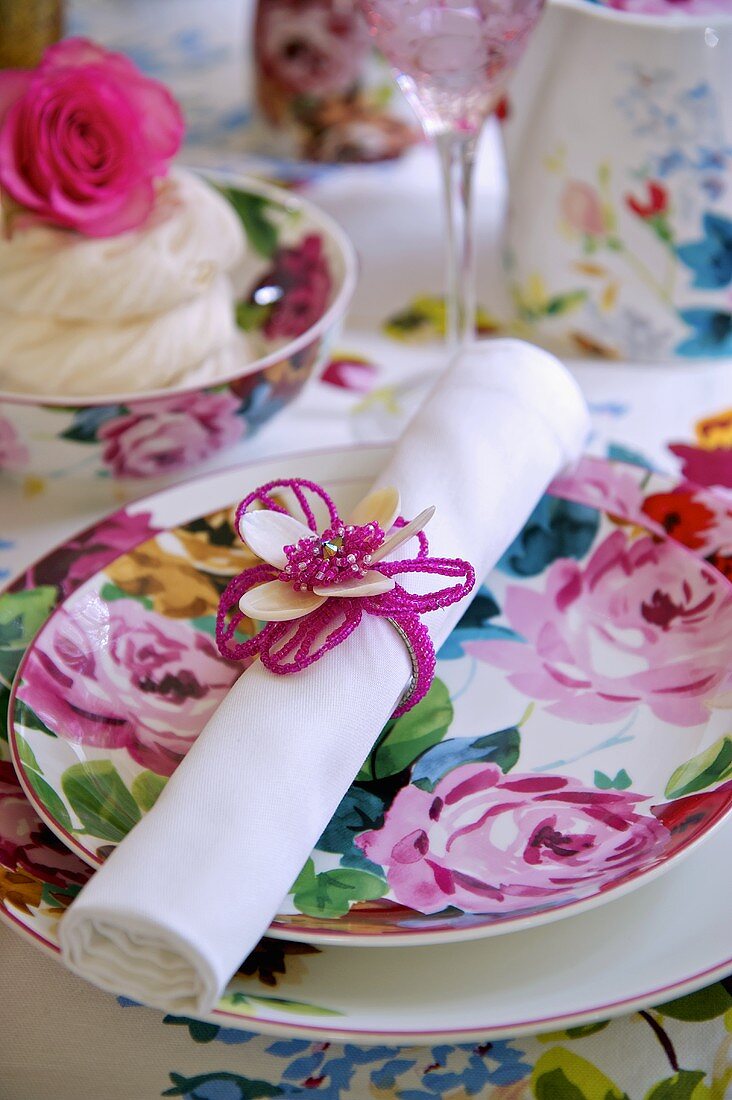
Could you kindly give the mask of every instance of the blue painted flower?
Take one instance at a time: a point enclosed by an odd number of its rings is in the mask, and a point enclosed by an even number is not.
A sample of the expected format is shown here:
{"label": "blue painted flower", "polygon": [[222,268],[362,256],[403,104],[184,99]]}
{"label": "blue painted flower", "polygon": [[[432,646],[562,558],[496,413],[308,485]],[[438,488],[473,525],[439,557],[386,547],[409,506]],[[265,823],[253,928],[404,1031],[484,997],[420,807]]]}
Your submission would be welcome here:
{"label": "blue painted flower", "polygon": [[500,608],[488,588],[482,587],[469,605],[455,628],[439,650],[438,660],[454,660],[464,656],[463,646],[467,641],[499,638],[506,640],[521,640],[516,633],[507,628],[495,624],[490,621],[500,614]]}
{"label": "blue painted flower", "polygon": [[679,311],[680,318],[690,327],[695,330],[695,334],[681,342],[676,349],[677,354],[688,357],[725,357],[732,354],[732,313],[701,308],[699,309],[688,309]]}
{"label": "blue painted flower", "polygon": [[547,495],[543,497],[517,537],[498,563],[499,570],[512,576],[527,577],[539,575],[557,558],[573,558],[579,561],[589,550],[599,529],[600,515],[596,509]]}
{"label": "blue painted flower", "polygon": [[704,236],[701,240],[678,246],[677,253],[682,262],[695,271],[693,286],[706,289],[716,289],[727,286],[732,280],[732,221],[720,215],[708,213],[703,218]]}
{"label": "blue painted flower", "polygon": [[486,1095],[487,1086],[509,1086],[526,1078],[531,1072],[531,1066],[525,1059],[525,1052],[513,1046],[512,1041],[500,1041],[479,1046],[438,1047],[431,1049],[432,1063],[424,1070],[421,1088],[399,1091],[400,1100],[434,1100],[461,1088],[468,1095],[479,1097]]}

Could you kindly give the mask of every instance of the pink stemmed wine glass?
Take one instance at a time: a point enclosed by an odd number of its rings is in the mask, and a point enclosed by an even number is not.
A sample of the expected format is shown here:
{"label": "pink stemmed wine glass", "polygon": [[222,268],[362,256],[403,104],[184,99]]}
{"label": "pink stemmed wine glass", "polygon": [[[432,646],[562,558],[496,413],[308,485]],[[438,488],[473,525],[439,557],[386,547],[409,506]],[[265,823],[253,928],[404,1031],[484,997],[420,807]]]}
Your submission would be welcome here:
{"label": "pink stemmed wine glass", "polygon": [[485,120],[498,104],[509,76],[522,53],[541,10],[544,0],[358,0],[374,40],[395,70],[398,83],[415,110],[426,135],[433,140],[439,153],[446,197],[448,234],[447,311],[447,340],[452,347],[461,346],[475,336],[476,280],[471,211],[472,189],[476,148]]}

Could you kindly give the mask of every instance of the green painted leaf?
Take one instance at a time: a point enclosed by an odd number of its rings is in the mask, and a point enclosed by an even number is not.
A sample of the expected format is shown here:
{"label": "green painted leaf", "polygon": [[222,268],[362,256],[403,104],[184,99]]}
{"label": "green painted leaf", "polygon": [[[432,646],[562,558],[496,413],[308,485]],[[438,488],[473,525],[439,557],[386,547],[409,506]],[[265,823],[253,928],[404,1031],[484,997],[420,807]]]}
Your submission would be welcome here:
{"label": "green painted leaf", "polygon": [[584,1093],[569,1080],[561,1069],[555,1069],[541,1075],[534,1084],[534,1094],[537,1100],[585,1100]]}
{"label": "green painted leaf", "polygon": [[101,598],[108,603],[123,599],[134,599],[148,610],[153,610],[153,602],[149,597],[137,595],[132,595],[111,582],[107,582],[103,586],[100,592]]}
{"label": "green painted leaf", "polygon": [[538,1040],[543,1043],[556,1042],[566,1039],[579,1039],[584,1038],[603,1030],[608,1027],[609,1021],[605,1020],[594,1023],[573,1027],[566,1029],[547,1033],[537,1036]]}
{"label": "green painted leaf", "polygon": [[155,803],[167,782],[167,777],[161,776],[151,771],[146,770],[135,777],[131,785],[131,793],[140,808],[145,812],[149,811]]}
{"label": "green painted leaf", "polygon": [[531,1079],[533,1089],[536,1100],[628,1100],[627,1096],[603,1073],[589,1061],[561,1046],[556,1046],[545,1052],[536,1062]]}
{"label": "green painted leaf", "polygon": [[16,733],[15,741],[19,758],[24,767],[25,776],[41,803],[58,824],[68,832],[73,831],[73,825],[67,809],[63,801],[55,790],[49,784],[43,776],[42,771],[31,747],[23,736]]}
{"label": "green painted leaf", "polygon": [[732,777],[732,735],[725,735],[711,746],[676,769],[666,784],[665,795],[669,798],[677,798],[695,792]]}
{"label": "green painted leaf", "polygon": [[27,767],[40,773],[41,769],[31,747],[25,739],[17,733],[15,738],[19,760]]}
{"label": "green painted leaf", "polygon": [[105,760],[97,760],[73,765],[62,774],[62,788],[72,808],[82,822],[84,833],[115,843],[122,840],[141,816],[137,803],[125,785],[112,763]]}
{"label": "green painted leaf", "polygon": [[57,792],[53,789],[42,775],[35,771],[27,769],[25,775],[41,803],[46,809],[52,818],[65,830],[69,833],[73,832],[73,824],[65,804]]}
{"label": "green painted leaf", "polygon": [[235,314],[237,326],[245,332],[261,330],[272,313],[272,306],[243,300],[236,303]]}
{"label": "green painted leaf", "polygon": [[0,598],[0,675],[8,686],[13,679],[25,650],[37,632],[47,619],[57,600],[57,592],[53,586],[42,586],[25,591],[7,593]]}
{"label": "green painted leaf", "polygon": [[275,205],[265,197],[231,188],[225,187],[220,190],[234,208],[241,221],[249,243],[258,254],[266,258],[271,258],[275,253],[278,242],[278,230],[276,225],[266,214]]}
{"label": "green painted leaf", "polygon": [[215,615],[208,616],[202,616],[191,620],[191,625],[196,629],[215,637],[217,620]]}
{"label": "green painted leaf", "polygon": [[732,1008],[732,988],[728,989],[724,983],[720,982],[693,993],[657,1006],[656,1010],[663,1015],[686,1022],[696,1022],[707,1021],[722,1016]]}
{"label": "green painted leaf", "polygon": [[340,867],[314,875],[312,860],[308,860],[293,889],[293,901],[297,909],[305,915],[324,918],[336,918],[347,914],[353,902],[381,898],[386,894],[388,888],[384,879],[360,869]]}
{"label": "green painted leaf", "polygon": [[301,1015],[316,1016],[343,1016],[342,1012],[305,1002],[301,1002],[289,999],[256,995],[245,995],[250,1004],[274,1008],[280,1011]]}
{"label": "green painted leaf", "polygon": [[551,316],[564,314],[573,310],[583,303],[587,297],[587,291],[583,290],[577,290],[550,298],[545,308],[546,314]]}
{"label": "green painted leaf", "polygon": [[426,750],[441,741],[453,720],[453,708],[446,685],[436,677],[426,696],[403,716],[387,723],[356,779],[366,782],[398,774],[416,760]]}
{"label": "green painted leaf", "polygon": [[598,788],[604,790],[612,789],[621,790],[628,789],[632,784],[632,780],[625,769],[621,769],[613,779],[601,771],[595,769],[594,776],[594,785]]}
{"label": "green painted leaf", "polygon": [[703,1081],[706,1075],[703,1071],[694,1071],[682,1070],[672,1076],[655,1084],[646,1094],[645,1100],[692,1100],[699,1084]]}
{"label": "green painted leaf", "polygon": [[49,728],[39,715],[26,703],[21,699],[16,696],[15,705],[15,713],[18,723],[32,730],[39,731],[52,738],[56,738],[57,734]]}

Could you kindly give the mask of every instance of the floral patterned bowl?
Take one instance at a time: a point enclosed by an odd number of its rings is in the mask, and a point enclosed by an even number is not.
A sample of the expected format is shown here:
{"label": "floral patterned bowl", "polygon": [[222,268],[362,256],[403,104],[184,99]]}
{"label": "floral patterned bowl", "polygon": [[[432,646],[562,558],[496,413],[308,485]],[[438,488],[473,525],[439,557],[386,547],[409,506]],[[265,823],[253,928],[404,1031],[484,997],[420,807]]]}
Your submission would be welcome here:
{"label": "floral patterned bowl", "polygon": [[[250,435],[295,398],[311,375],[322,365],[355,290],[357,271],[355,252],[347,236],[333,220],[308,201],[269,184],[245,177],[219,178],[215,181],[240,217],[250,247],[244,269],[234,273],[236,285],[246,287],[237,306],[237,320],[258,355],[255,361],[215,383],[84,400],[53,395],[44,398],[0,392],[0,470],[17,474],[68,475],[79,473],[126,479],[161,476],[195,466]],[[285,289],[275,304],[257,305],[253,292],[266,281]]]}
{"label": "floral patterned bowl", "polygon": [[[732,810],[732,739],[729,732],[732,586],[723,575],[731,546],[732,509],[722,500],[689,484],[675,485],[642,469],[589,459],[553,485],[439,652],[437,677],[428,695],[409,713],[387,724],[302,871],[269,931],[274,936],[319,943],[414,944],[481,937],[525,928],[596,906],[653,878],[694,847]],[[38,563],[0,605],[0,621],[14,624],[4,662],[17,670],[8,711],[10,755],[30,802],[70,850],[96,867],[150,807],[240,670],[217,655],[212,636],[219,593],[249,559],[232,526],[232,501],[262,480],[299,473],[325,484],[344,508],[361,497],[378,465],[378,451],[354,449],[273,460],[211,475],[138,501]]]}

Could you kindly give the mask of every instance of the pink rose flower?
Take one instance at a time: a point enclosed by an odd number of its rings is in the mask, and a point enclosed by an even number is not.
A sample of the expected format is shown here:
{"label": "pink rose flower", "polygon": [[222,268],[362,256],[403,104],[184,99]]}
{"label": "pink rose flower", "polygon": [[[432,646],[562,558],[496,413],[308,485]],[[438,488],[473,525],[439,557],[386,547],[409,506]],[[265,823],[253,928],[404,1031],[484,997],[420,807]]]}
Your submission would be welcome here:
{"label": "pink rose flower", "polygon": [[276,288],[278,295],[261,330],[268,339],[295,339],[314,325],[326,311],[332,287],[331,277],[321,238],[318,234],[308,234],[298,246],[280,249],[275,255],[272,268],[263,276],[251,292],[250,300],[256,303],[259,290]]}
{"label": "pink rose flower", "polygon": [[69,596],[77,587],[120,555],[130,550],[153,535],[156,529],[150,525],[151,513],[147,511],[134,512],[122,511],[111,516],[69,540],[50,554],[30,566],[25,574],[25,589],[45,585],[57,586],[63,598]]}
{"label": "pink rose flower", "polygon": [[120,599],[107,604],[92,596],[82,604],[57,610],[24,665],[23,682],[17,694],[57,735],[88,745],[127,749],[133,759],[161,774],[171,774],[242,669],[221,659],[211,638],[181,621],[171,622],[132,599]]}
{"label": "pink rose flower", "polygon": [[334,0],[265,0],[259,5],[256,34],[259,62],[266,76],[291,94],[324,97],[347,94],[357,83],[363,61],[369,49],[369,36],[359,13]]}
{"label": "pink rose flower", "polygon": [[232,445],[242,436],[245,427],[244,420],[237,414],[241,404],[230,392],[194,392],[147,402],[136,411],[108,420],[99,428],[98,439],[105,444],[101,459],[116,477],[143,477],[167,474],[206,459],[222,448]]}
{"label": "pink rose flower", "polygon": [[0,415],[0,470],[5,469],[10,471],[17,472],[25,468],[30,460],[29,451],[19,437],[11,421]]}
{"label": "pink rose flower", "polygon": [[155,201],[154,179],[164,176],[181,143],[184,125],[179,107],[164,85],[143,75],[129,59],[80,38],[70,38],[48,49],[37,69],[0,71],[0,188],[40,221],[72,229],[91,237],[110,237],[143,224]]}
{"label": "pink rose flower", "polygon": [[584,182],[570,179],[565,185],[560,198],[560,210],[563,220],[573,229],[590,237],[603,236],[606,230],[600,198],[595,188]]}
{"label": "pink rose flower", "polygon": [[681,460],[683,476],[698,485],[718,488],[729,500],[732,490],[732,446],[709,449],[679,443],[669,444],[669,450]]}
{"label": "pink rose flower", "polygon": [[64,888],[72,884],[82,884],[89,876],[90,872],[81,861],[70,853],[56,836],[42,824],[20,787],[12,765],[5,761],[0,761],[0,866],[23,871],[55,886]]}
{"label": "pink rose flower", "polygon": [[464,651],[506,671],[509,682],[524,694],[547,702],[549,712],[579,722],[598,723],[614,721],[631,713],[640,703],[649,706],[658,719],[689,727],[707,721],[706,700],[728,676],[728,644],[732,626],[732,589],[718,573],[670,542],[659,542],[650,537],[634,538],[624,530],[615,530],[595,550],[585,564],[562,558],[546,572],[543,592],[513,585],[507,591],[503,610],[510,626],[530,643],[490,640],[465,643]]}
{"label": "pink rose flower", "polygon": [[592,456],[585,455],[565,473],[557,475],[548,491],[560,497],[565,496],[574,500],[579,492],[582,502],[595,507],[618,518],[638,522],[642,512],[643,494],[639,484],[640,472],[630,470],[623,464],[612,463]]}
{"label": "pink rose flower", "polygon": [[471,764],[458,767],[437,783],[432,793],[411,785],[400,789],[380,829],[366,832],[355,840],[368,858],[384,867],[391,892],[398,902],[422,913],[436,913],[452,905],[468,913],[498,913],[532,908],[546,898],[560,903],[595,891],[633,874],[668,840],[668,830],[653,817],[637,814],[635,805],[644,798],[634,793],[587,789],[573,778],[548,775],[504,775],[494,764]]}

